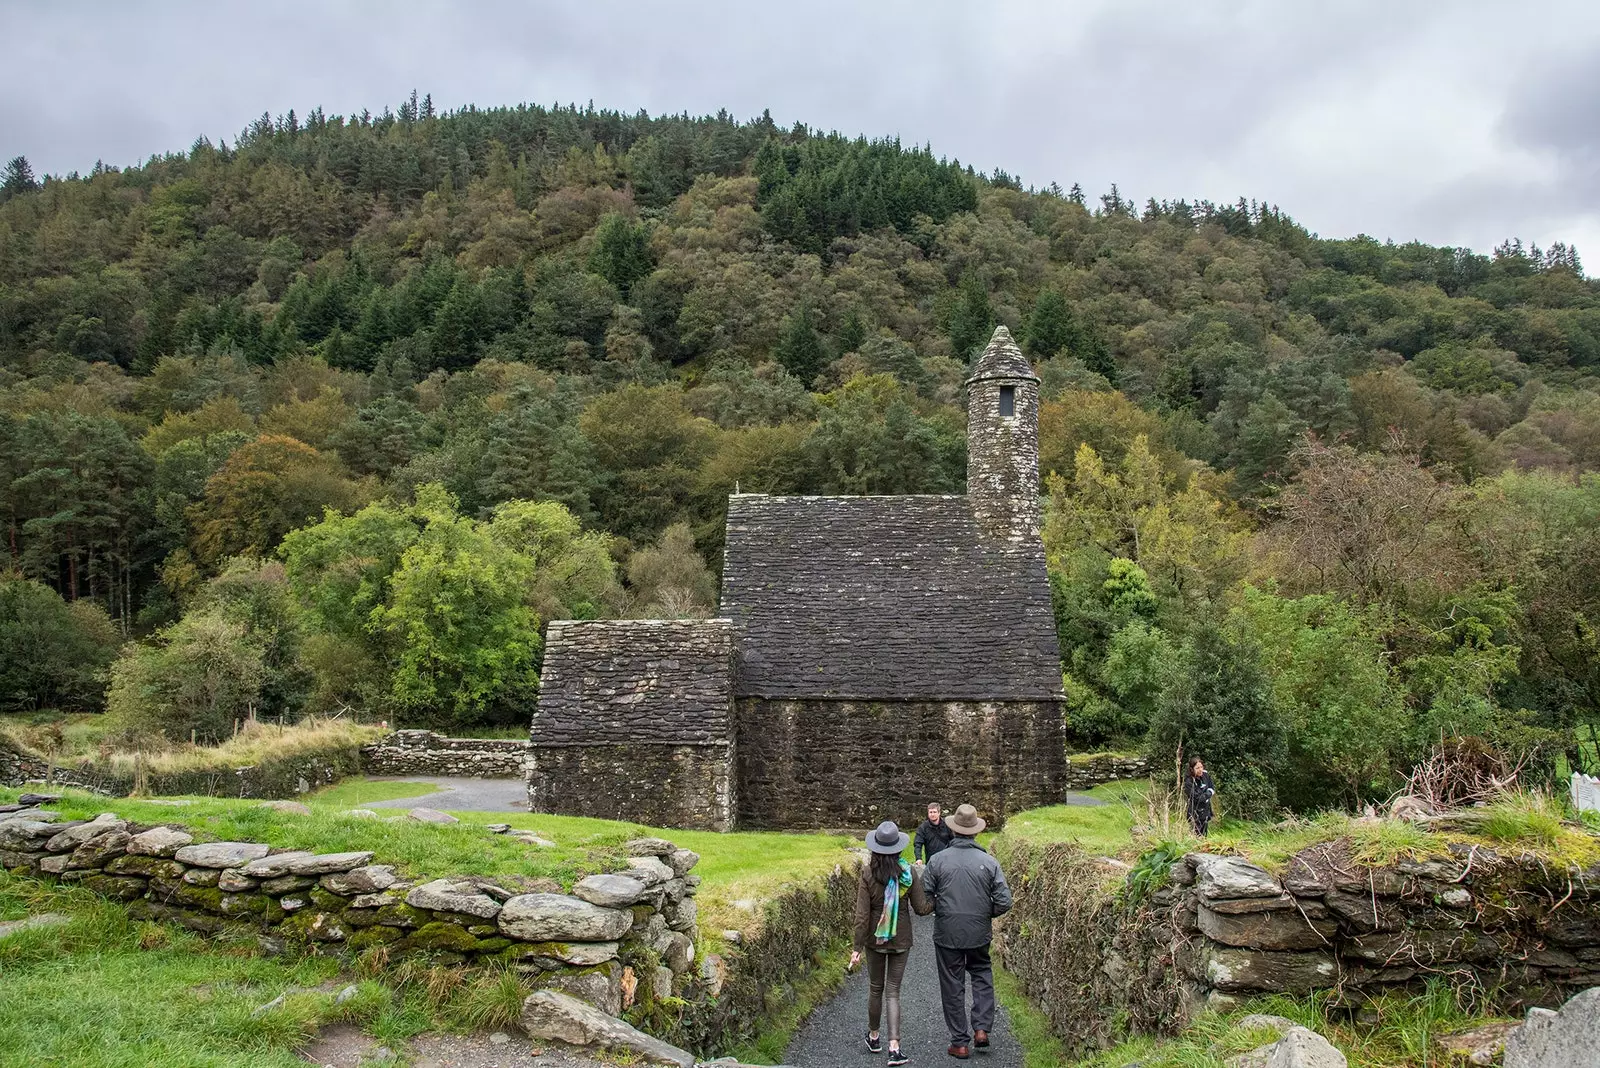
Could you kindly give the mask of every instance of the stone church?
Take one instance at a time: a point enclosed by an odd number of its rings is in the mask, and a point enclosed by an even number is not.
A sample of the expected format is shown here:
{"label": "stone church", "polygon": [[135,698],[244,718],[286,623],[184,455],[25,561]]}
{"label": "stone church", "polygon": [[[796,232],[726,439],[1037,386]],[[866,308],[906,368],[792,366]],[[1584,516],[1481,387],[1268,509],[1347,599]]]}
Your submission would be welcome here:
{"label": "stone church", "polygon": [[1039,380],[1004,326],[997,331],[968,379],[968,494],[847,497],[735,494],[729,498],[720,615],[708,620],[557,621],[549,625],[541,692],[532,722],[527,781],[533,811],[622,819],[667,827],[740,828],[857,827],[916,816],[928,800],[973,803],[990,819],[1059,799],[1065,770],[1060,661],[1041,537],[1037,433]]}

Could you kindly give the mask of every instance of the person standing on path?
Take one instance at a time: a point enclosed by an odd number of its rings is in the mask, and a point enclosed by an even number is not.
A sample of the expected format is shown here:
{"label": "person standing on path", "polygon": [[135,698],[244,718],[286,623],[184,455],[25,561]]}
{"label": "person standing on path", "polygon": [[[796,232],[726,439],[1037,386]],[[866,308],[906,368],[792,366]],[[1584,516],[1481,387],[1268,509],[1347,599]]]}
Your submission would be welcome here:
{"label": "person standing on path", "polygon": [[866,836],[865,844],[873,856],[859,875],[852,934],[853,946],[849,966],[852,970],[865,957],[868,964],[869,985],[867,1049],[874,1054],[882,1052],[879,1022],[887,1009],[888,1065],[897,1066],[909,1062],[900,1042],[900,990],[913,937],[911,911],[924,916],[933,910],[923,891],[923,874],[900,858],[910,838],[892,821],[886,821]]}
{"label": "person standing on path", "polygon": [[[924,879],[926,896],[932,901],[935,918],[934,938],[943,1014],[952,1039],[947,1054],[958,1059],[968,1059],[972,1048],[987,1049],[995,1015],[995,997],[990,949],[993,919],[1006,913],[1012,906],[1012,893],[997,862],[974,841],[986,825],[971,804],[964,804],[946,821],[954,835],[949,847],[938,853],[927,866]],[[970,1020],[967,1009],[967,978],[971,976],[972,1006]]]}
{"label": "person standing on path", "polygon": [[1200,758],[1196,756],[1191,759],[1189,774],[1185,778],[1183,786],[1189,819],[1197,835],[1204,837],[1208,832],[1208,826],[1213,814],[1212,799],[1216,793],[1212,778]]}
{"label": "person standing on path", "polygon": [[927,817],[920,825],[915,835],[913,849],[913,860],[931,862],[935,855],[947,847],[952,839],[952,833],[948,825],[941,817],[941,808],[938,802],[930,802],[927,807]]}

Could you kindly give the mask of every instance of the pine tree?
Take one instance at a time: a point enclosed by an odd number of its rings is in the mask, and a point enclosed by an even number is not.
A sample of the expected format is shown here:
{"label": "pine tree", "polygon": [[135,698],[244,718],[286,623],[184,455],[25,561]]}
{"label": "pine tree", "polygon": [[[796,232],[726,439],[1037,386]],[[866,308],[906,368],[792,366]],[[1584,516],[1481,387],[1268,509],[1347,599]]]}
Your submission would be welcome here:
{"label": "pine tree", "polygon": [[985,284],[975,272],[969,271],[962,279],[954,307],[950,314],[948,328],[953,356],[964,361],[988,341],[994,329],[994,318]]}
{"label": "pine tree", "polygon": [[859,307],[854,305],[850,310],[835,337],[836,356],[842,356],[851,352],[858,352],[868,337],[868,330]]}
{"label": "pine tree", "polygon": [[25,156],[20,155],[11,159],[5,166],[3,180],[0,180],[0,204],[16,196],[39,189],[39,184],[35,178],[31,165]]}
{"label": "pine tree", "polygon": [[1049,358],[1069,347],[1080,328],[1060,292],[1049,290],[1039,295],[1028,322],[1025,342],[1029,351],[1042,358]]}
{"label": "pine tree", "polygon": [[814,315],[809,305],[802,305],[787,318],[774,356],[780,365],[809,387],[822,368],[825,358],[822,342],[815,328]]}
{"label": "pine tree", "polygon": [[619,213],[611,213],[599,223],[589,261],[589,270],[603,277],[613,285],[626,297],[636,282],[654,270],[654,256],[650,247],[648,231],[642,223],[636,224]]}

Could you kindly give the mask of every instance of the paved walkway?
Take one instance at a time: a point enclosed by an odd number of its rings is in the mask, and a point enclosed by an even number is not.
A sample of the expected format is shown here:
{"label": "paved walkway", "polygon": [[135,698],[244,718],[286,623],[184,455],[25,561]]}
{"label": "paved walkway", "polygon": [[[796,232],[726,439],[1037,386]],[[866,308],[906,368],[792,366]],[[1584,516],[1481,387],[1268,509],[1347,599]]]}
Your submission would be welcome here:
{"label": "paved walkway", "polygon": [[[865,1048],[869,986],[864,965],[845,981],[838,995],[812,1013],[795,1037],[786,1054],[786,1061],[798,1068],[848,1068],[855,1065],[881,1064],[887,1053],[875,1056]],[[916,935],[902,988],[902,1046],[914,1065],[955,1065],[960,1063],[946,1054],[950,1039],[943,1022],[931,940],[932,920],[919,917]],[[974,1051],[968,1064],[990,1068],[1023,1068],[1023,1054],[1012,1033],[1005,1008],[999,1007],[989,1053]],[[843,967],[846,958],[841,957],[836,964],[824,965]]]}
{"label": "paved walkway", "polygon": [[1067,805],[1092,807],[1105,805],[1106,801],[1085,792],[1073,791],[1066,791],[1063,797],[1062,803]]}
{"label": "paved walkway", "polygon": [[374,777],[375,781],[416,782],[434,785],[438,792],[416,797],[366,803],[358,807],[406,809],[424,807],[441,811],[528,812],[527,784],[523,779],[493,779],[458,777],[413,776]]}

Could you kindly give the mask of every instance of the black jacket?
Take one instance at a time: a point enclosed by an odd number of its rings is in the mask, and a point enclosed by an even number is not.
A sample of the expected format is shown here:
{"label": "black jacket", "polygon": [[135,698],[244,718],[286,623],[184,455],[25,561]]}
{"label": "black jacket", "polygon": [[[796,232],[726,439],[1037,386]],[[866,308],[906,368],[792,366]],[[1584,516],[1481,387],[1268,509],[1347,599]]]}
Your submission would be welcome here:
{"label": "black jacket", "polygon": [[915,833],[913,847],[914,859],[931,861],[936,854],[950,845],[953,835],[948,825],[943,819],[936,825],[925,818]]}
{"label": "black jacket", "polygon": [[1210,772],[1203,772],[1199,779],[1188,773],[1184,780],[1184,790],[1190,811],[1197,812],[1209,812],[1211,808],[1211,800],[1216,791]]}
{"label": "black jacket", "polygon": [[970,949],[988,945],[992,940],[992,919],[1006,913],[1012,907],[1012,893],[997,862],[970,837],[958,836],[929,863],[924,874],[924,891],[934,908],[935,922],[934,943],[947,948]]}

